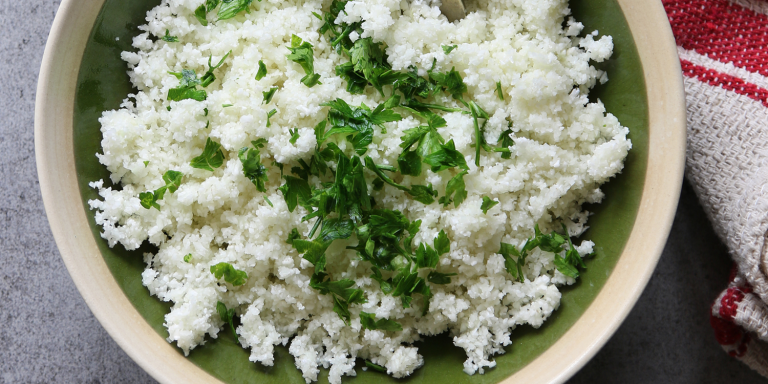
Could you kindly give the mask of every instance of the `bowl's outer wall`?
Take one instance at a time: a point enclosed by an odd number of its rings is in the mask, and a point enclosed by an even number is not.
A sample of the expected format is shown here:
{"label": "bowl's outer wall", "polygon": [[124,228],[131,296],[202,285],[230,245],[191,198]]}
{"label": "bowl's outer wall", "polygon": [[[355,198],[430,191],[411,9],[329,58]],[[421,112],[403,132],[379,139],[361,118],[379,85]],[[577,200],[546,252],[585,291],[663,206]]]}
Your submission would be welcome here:
{"label": "bowl's outer wall", "polygon": [[[606,201],[593,209],[596,213],[590,220],[591,230],[584,236],[598,243],[597,256],[588,263],[588,269],[575,287],[565,289],[560,309],[539,330],[523,327],[512,332],[513,344],[506,355],[497,357],[498,366],[482,375],[468,376],[462,372],[463,352],[451,345],[450,339],[444,336],[431,339],[420,347],[428,363],[405,381],[495,383],[519,370],[557,341],[578,319],[599,292],[609,276],[632,230],[643,190],[648,152],[648,106],[640,61],[627,25],[620,8],[614,0],[571,0],[571,6],[577,19],[585,24],[587,32],[598,28],[601,34],[613,35],[616,48],[612,59],[601,66],[609,72],[610,82],[592,92],[591,97],[599,97],[629,130],[634,147],[627,160],[624,172],[605,187]],[[104,110],[115,109],[131,90],[124,63],[120,59],[120,51],[131,50],[130,41],[144,21],[145,12],[159,2],[155,0],[141,0],[129,2],[106,0],[91,34],[83,58],[77,83],[74,112],[74,153],[83,210],[103,258],[121,289],[148,323],[162,336],[167,335],[162,323],[169,306],[150,296],[141,283],[140,273],[145,268],[140,251],[127,252],[119,246],[110,249],[102,238],[85,201],[98,197],[88,182],[100,179],[108,180],[109,174],[93,155],[100,150],[99,117]],[[248,351],[239,347],[227,332],[221,337],[192,352],[189,359],[208,372],[226,382],[303,382],[285,348],[277,348],[276,367],[264,367],[248,362]],[[380,382],[394,379],[378,374],[358,370],[358,378],[345,378],[345,382]],[[120,331],[105,325],[112,335]],[[88,302],[92,308],[99,303]]]}

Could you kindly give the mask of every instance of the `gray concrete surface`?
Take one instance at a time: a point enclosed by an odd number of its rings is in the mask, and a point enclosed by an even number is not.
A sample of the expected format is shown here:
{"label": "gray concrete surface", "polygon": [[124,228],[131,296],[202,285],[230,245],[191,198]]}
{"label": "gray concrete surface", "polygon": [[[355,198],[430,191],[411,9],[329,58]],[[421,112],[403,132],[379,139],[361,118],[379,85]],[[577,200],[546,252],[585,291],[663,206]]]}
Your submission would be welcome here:
{"label": "gray concrete surface", "polygon": [[[46,220],[36,176],[33,139],[33,118],[36,81],[46,39],[59,2],[54,0],[32,0],[25,2],[0,0],[0,172],[0,323],[0,383],[150,383],[155,382],[117,346],[92,315],[75,288],[60,258]],[[642,297],[623,325],[598,355],[572,379],[570,383],[768,383],[762,378],[721,351],[708,324],[708,310],[712,300],[725,285],[731,263],[724,247],[716,238],[689,186],[685,184],[671,234],[659,265]]]}

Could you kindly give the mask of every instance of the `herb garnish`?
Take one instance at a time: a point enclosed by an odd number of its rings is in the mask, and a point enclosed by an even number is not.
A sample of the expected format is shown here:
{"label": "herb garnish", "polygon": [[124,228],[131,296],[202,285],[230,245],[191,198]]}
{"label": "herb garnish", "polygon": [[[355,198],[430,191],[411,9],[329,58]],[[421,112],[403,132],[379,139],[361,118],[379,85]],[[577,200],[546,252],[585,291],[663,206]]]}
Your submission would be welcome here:
{"label": "herb garnish", "polygon": [[363,329],[378,330],[391,331],[393,332],[398,331],[402,331],[402,326],[395,321],[387,319],[380,319],[377,321],[375,320],[375,316],[376,315],[364,312],[360,312],[360,316],[361,324]]}
{"label": "herb garnish", "polygon": [[278,87],[272,87],[267,91],[262,92],[263,94],[263,104],[269,104],[271,101],[274,95],[278,89]]}
{"label": "herb garnish", "polygon": [[140,203],[144,208],[149,209],[153,207],[160,210],[160,206],[157,202],[163,199],[166,192],[174,193],[179,188],[183,175],[181,172],[170,170],[165,172],[162,177],[166,185],[159,188],[152,192],[143,192],[139,194]]}
{"label": "herb garnish", "polygon": [[487,214],[488,210],[489,210],[496,205],[500,203],[491,199],[486,196],[483,196],[481,207],[481,209],[483,212],[483,214]]}
{"label": "herb garnish", "polygon": [[261,162],[260,152],[259,149],[264,147],[266,140],[262,138],[252,142],[253,148],[243,147],[238,151],[238,155],[243,167],[243,173],[256,187],[260,192],[266,192],[266,187],[265,185],[268,180],[267,169]]}
{"label": "herb garnish", "polygon": [[231,331],[236,340],[240,340],[234,326],[234,318],[235,312],[234,308],[228,310],[226,306],[223,302],[219,301],[217,303],[217,311],[222,321],[229,325]]}
{"label": "herb garnish", "polygon": [[320,74],[314,73],[313,45],[308,42],[304,42],[298,35],[292,35],[291,44],[288,48],[291,52],[290,54],[286,55],[287,59],[296,62],[304,69],[305,75],[301,80],[301,82],[310,88],[319,83]]}
{"label": "herb garnish", "polygon": [[189,165],[195,168],[211,171],[215,168],[218,168],[222,166],[224,161],[224,155],[220,144],[213,141],[208,137],[202,154],[192,159]]}
{"label": "herb garnish", "polygon": [[259,68],[255,77],[255,80],[260,80],[266,76],[267,74],[267,69],[263,61],[259,60],[258,64],[258,68]]}
{"label": "herb garnish", "polygon": [[253,1],[254,0],[206,0],[206,2],[198,7],[195,11],[195,16],[203,26],[208,26],[207,13],[212,12],[220,3],[221,5],[217,13],[217,20],[224,20],[232,18],[244,11],[248,12],[248,8]]}
{"label": "herb garnish", "polygon": [[210,267],[210,271],[216,279],[220,279],[223,277],[226,282],[231,284],[234,286],[244,285],[248,277],[246,272],[234,268],[230,263],[222,262],[217,264]]}
{"label": "herb garnish", "polygon": [[441,46],[443,50],[446,55],[458,47],[457,45],[451,45],[449,46],[445,45],[441,45]]}
{"label": "herb garnish", "polygon": [[161,38],[163,41],[170,42],[177,42],[179,41],[178,37],[174,36],[171,36],[168,29],[166,29],[165,34],[166,35]]}
{"label": "herb garnish", "polygon": [[[562,235],[556,232],[553,232],[547,235],[542,234],[537,224],[534,228],[534,237],[527,239],[519,251],[514,245],[502,242],[499,252],[504,257],[506,270],[516,279],[524,282],[525,278],[522,268],[526,261],[527,256],[537,247],[543,251],[555,253],[555,257],[554,262],[557,270],[567,276],[577,278],[579,274],[578,269],[586,267],[581,256],[572,244],[565,225],[563,225],[563,229],[567,235]],[[560,253],[565,250],[563,247],[567,241],[569,247],[566,251],[566,258],[561,258]]]}

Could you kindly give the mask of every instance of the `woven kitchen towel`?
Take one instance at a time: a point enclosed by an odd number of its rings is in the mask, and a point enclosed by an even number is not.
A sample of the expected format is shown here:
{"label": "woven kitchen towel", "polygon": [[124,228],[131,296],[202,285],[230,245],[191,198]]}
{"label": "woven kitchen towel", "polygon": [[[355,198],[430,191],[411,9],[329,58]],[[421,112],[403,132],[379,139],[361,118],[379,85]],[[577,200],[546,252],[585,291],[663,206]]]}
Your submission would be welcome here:
{"label": "woven kitchen towel", "polygon": [[736,265],[729,286],[713,303],[710,321],[715,331],[717,340],[729,354],[741,360],[768,378],[768,264],[768,116],[768,0],[663,0],[677,42],[687,96],[688,141],[686,173],[717,233],[728,247]]}

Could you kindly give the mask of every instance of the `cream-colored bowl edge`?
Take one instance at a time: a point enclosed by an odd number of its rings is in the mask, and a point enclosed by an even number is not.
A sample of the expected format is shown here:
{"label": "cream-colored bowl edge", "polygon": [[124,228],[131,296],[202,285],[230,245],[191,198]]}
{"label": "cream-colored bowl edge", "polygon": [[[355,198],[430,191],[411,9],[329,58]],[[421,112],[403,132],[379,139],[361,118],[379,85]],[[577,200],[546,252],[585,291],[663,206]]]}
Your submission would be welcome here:
{"label": "cream-colored bowl edge", "polygon": [[[186,359],[152,329],[134,308],[112,277],[92,236],[82,204],[75,171],[73,137],[73,116],[75,88],[83,52],[90,32],[104,0],[63,0],[53,23],[44,54],[37,89],[35,117],[35,147],[39,181],[47,216],[60,253],[75,284],[91,310],[110,335],[131,358],[161,383],[214,383],[221,382]],[[569,331],[540,356],[521,370],[508,378],[502,383],[524,382],[563,383],[586,363],[614,333],[638,299],[657,264],[673,221],[683,176],[685,145],[685,103],[680,66],[673,37],[661,2],[657,0],[618,0],[632,32],[642,62],[649,103],[649,157],[644,189],[637,219],[622,255],[604,287],[590,306]]]}

